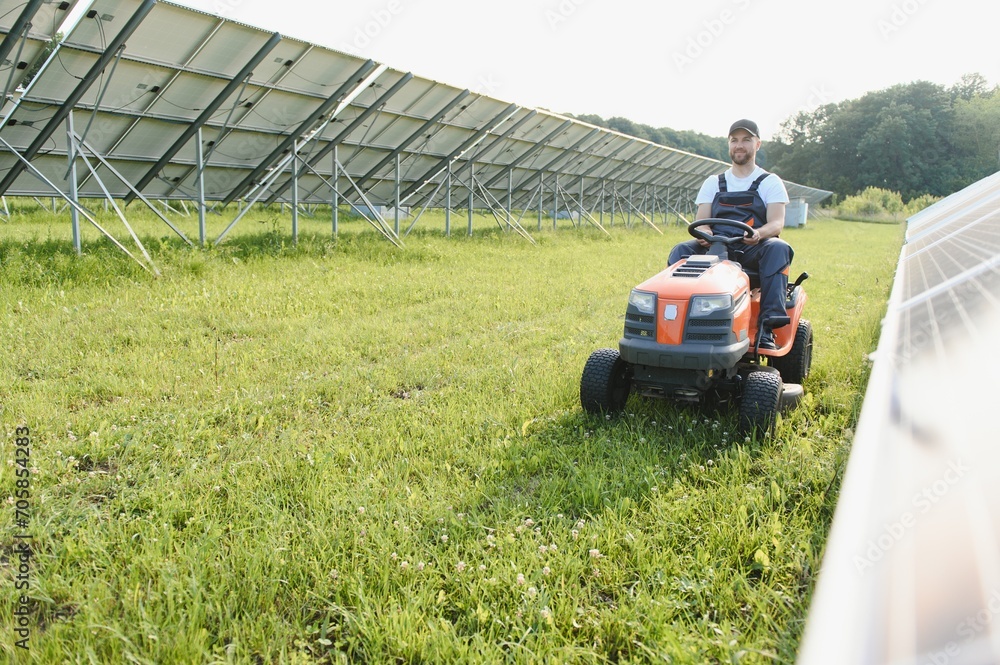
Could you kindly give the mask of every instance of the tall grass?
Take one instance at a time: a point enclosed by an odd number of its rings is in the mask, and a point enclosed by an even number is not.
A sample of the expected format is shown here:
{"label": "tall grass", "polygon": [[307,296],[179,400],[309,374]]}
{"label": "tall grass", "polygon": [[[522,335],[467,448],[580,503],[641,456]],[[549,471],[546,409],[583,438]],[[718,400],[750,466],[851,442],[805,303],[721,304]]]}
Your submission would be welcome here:
{"label": "tall grass", "polygon": [[285,217],[266,230],[250,225],[218,248],[191,251],[162,231],[139,225],[162,277],[157,280],[102,241],[87,237],[84,257],[74,257],[62,223],[38,211],[0,223],[0,400],[4,433],[0,496],[13,495],[14,429],[27,424],[33,440],[31,651],[17,651],[10,629],[17,596],[12,583],[13,505],[0,523],[0,650],[30,662],[295,662],[791,662],[794,658],[867,374],[865,356],[874,346],[901,238],[899,227],[826,221],[784,233],[797,250],[793,272],[809,270],[807,315],[816,327],[816,355],[805,401],[765,440],[736,440],[734,414],[706,412],[632,398],[624,416],[609,420],[585,415],[578,405],[579,372],[592,349],[617,344],[628,290],[660,268],[682,229],[612,228],[610,237],[590,228],[532,231],[538,246],[479,221],[474,237],[440,235],[440,217],[419,226],[401,251],[354,222],[334,241],[327,220],[304,220],[298,246],[291,246]]}

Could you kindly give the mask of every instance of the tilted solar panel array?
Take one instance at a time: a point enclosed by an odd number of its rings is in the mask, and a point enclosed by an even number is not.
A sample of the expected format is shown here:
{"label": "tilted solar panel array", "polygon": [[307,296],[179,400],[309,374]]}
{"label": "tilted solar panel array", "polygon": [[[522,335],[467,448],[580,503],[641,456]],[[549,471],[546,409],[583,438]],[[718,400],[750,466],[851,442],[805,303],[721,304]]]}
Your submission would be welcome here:
{"label": "tilted solar panel array", "polygon": [[910,218],[892,294],[809,619],[799,663],[947,663],[951,665],[1000,662],[1000,440],[997,433],[997,332],[1000,328],[1000,172],[952,195]]}
{"label": "tilted solar panel array", "polygon": [[[450,175],[456,185],[473,190],[476,206],[491,200],[508,209],[537,204],[539,188],[592,208],[611,191],[631,199],[650,198],[687,204],[705,176],[722,170],[721,162],[664,147],[541,110],[529,109],[409,74],[350,55],[166,2],[151,0],[95,0],[0,125],[0,137],[52,183],[66,190],[70,144],[67,133],[70,109],[76,141],[83,150],[106,160],[77,174],[79,197],[102,197],[105,189],[115,198],[196,199],[200,163],[203,167],[205,199],[220,202],[249,199],[271,202],[292,200],[293,165],[296,173],[295,201],[328,204],[333,196],[333,173],[341,199],[389,204],[444,206],[447,192],[439,186]],[[0,0],[0,30],[5,33],[4,44],[21,49],[21,56],[8,58],[7,70],[33,62],[74,3],[38,3],[25,39],[11,28],[33,3]],[[52,187],[34,174],[6,145],[0,144],[0,194],[51,195]],[[789,194],[815,204],[830,193],[789,183]]]}

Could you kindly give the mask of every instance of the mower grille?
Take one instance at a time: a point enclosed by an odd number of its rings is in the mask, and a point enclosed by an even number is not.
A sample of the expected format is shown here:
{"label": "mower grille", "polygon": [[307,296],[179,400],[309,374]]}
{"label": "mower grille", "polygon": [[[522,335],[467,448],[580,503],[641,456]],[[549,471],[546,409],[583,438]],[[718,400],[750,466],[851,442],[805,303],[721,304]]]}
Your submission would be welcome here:
{"label": "mower grille", "polygon": [[688,341],[701,341],[705,342],[714,341],[721,341],[726,338],[726,334],[722,333],[689,333],[684,337]]}
{"label": "mower grille", "polygon": [[655,316],[641,313],[631,305],[626,308],[624,332],[624,337],[643,338],[655,338],[656,334],[656,325]]}
{"label": "mower grille", "polygon": [[684,339],[687,342],[726,342],[731,334],[732,324],[732,319],[728,317],[724,319],[714,319],[688,318],[686,325]]}
{"label": "mower grille", "polygon": [[624,331],[626,337],[638,337],[649,338],[654,336],[654,332],[650,330],[631,327],[626,325]]}

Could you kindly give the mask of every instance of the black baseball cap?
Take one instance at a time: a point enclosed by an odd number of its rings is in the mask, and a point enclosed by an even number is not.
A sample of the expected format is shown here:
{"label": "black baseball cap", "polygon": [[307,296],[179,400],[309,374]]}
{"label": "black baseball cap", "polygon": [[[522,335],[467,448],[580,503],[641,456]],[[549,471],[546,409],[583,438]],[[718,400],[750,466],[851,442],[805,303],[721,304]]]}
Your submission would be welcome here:
{"label": "black baseball cap", "polygon": [[758,127],[756,123],[748,119],[741,119],[733,123],[729,131],[730,137],[737,129],[743,129],[747,131],[752,135],[758,138],[760,137]]}

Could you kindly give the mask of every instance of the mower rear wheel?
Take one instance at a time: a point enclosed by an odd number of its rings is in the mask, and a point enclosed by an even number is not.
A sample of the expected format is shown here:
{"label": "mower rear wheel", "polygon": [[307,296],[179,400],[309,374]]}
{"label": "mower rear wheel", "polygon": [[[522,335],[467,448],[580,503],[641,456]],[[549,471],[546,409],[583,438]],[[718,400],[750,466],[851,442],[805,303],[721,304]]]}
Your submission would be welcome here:
{"label": "mower rear wheel", "polygon": [[786,356],[771,358],[770,365],[779,371],[782,379],[785,383],[801,384],[809,374],[811,365],[813,345],[813,334],[810,322],[804,319],[799,321],[792,347]]}
{"label": "mower rear wheel", "polygon": [[781,376],[775,372],[763,371],[755,371],[746,376],[743,387],[743,391],[739,406],[739,432],[744,435],[751,435],[755,432],[764,433],[769,431],[773,428],[783,387]]}
{"label": "mower rear wheel", "polygon": [[622,357],[617,349],[604,348],[593,352],[586,362],[580,384],[580,398],[583,409],[590,413],[617,413],[623,410],[631,389],[631,370],[628,363]]}

